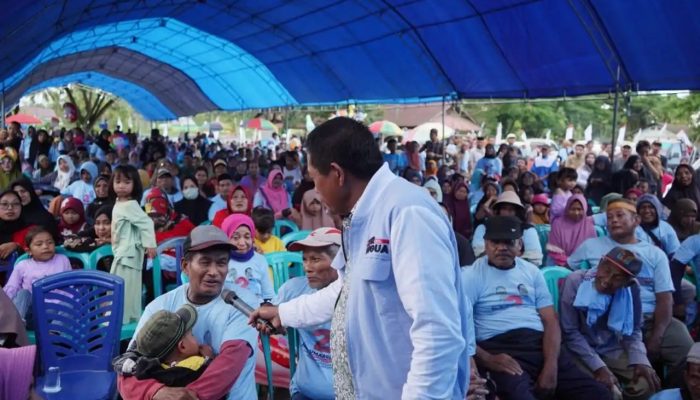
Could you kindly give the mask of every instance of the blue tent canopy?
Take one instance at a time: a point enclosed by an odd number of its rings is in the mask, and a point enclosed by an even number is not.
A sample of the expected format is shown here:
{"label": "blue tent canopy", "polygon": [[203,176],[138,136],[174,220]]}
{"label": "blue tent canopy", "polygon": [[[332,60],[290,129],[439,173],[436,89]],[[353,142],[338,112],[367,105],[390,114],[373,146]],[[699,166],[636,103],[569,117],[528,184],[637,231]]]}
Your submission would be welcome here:
{"label": "blue tent canopy", "polygon": [[530,98],[572,96],[615,91],[619,69],[622,90],[700,89],[700,19],[695,17],[698,1],[688,0],[373,0],[360,2],[348,0],[290,0],[190,1],[39,0],[6,4],[0,19],[0,82],[7,104],[50,81],[62,85],[79,78],[105,90],[131,94],[132,104],[149,118],[162,119],[216,109],[231,110],[349,102],[407,102],[451,98]]}

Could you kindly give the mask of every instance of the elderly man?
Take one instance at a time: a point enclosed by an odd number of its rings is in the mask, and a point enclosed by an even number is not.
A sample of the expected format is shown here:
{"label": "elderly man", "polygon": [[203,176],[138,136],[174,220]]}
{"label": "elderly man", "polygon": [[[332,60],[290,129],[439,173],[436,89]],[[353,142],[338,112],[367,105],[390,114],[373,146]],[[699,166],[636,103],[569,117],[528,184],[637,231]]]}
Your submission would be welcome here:
{"label": "elderly man", "polygon": [[[291,381],[290,392],[293,400],[313,399],[320,400],[334,400],[333,381],[330,347],[330,323],[324,323],[299,329],[300,347],[298,368]],[[282,303],[306,294],[313,293],[326,287],[338,278],[337,271],[331,267],[331,262],[335,257],[341,245],[341,231],[334,228],[319,228],[310,233],[306,239],[292,243],[287,247],[291,251],[303,251],[304,270],[307,276],[294,278],[286,282],[279,289],[275,304]]]}
{"label": "elderly man", "polygon": [[564,343],[569,351],[576,357],[583,369],[615,393],[620,390],[620,380],[624,389],[623,394],[625,400],[640,399],[647,399],[660,388],[660,382],[647,357],[641,331],[642,315],[639,283],[635,279],[642,268],[642,262],[631,251],[615,246],[600,261],[597,267],[589,270],[578,270],[567,277],[561,294],[559,311]]}
{"label": "elderly man", "polygon": [[654,245],[636,238],[635,231],[640,222],[635,203],[625,199],[618,199],[609,202],[606,211],[609,236],[593,238],[584,241],[568,259],[567,263],[573,269],[589,268],[598,265],[601,258],[613,248],[618,246],[635,253],[642,262],[642,268],[637,278],[640,284],[640,289],[643,318],[642,330],[649,359],[653,362],[660,358],[670,368],[669,383],[680,383],[683,362],[693,342],[686,328],[682,322],[672,317],[673,295],[674,289],[667,255]]}
{"label": "elderly man", "polygon": [[307,139],[309,172],[320,195],[333,213],[344,216],[343,247],[332,264],[343,278],[316,293],[299,297],[276,308],[264,306],[253,315],[279,322],[279,317],[286,326],[309,326],[311,321],[325,322],[332,319],[331,342],[335,394],[338,399],[429,399],[465,399],[468,374],[468,328],[467,303],[462,291],[455,237],[445,214],[425,190],[395,176],[385,164],[369,128],[349,118],[337,117],[318,126]]}
{"label": "elderly man", "polygon": [[[247,325],[247,318],[220,297],[228,270],[229,255],[233,247],[222,230],[212,226],[199,226],[192,231],[184,245],[183,271],[189,278],[189,283],[158,297],[147,306],[136,328],[137,333],[156,311],[163,310],[175,312],[185,303],[196,307],[198,316],[191,333],[201,345],[209,345],[218,355],[214,360],[217,364],[212,363],[198,379],[184,388],[167,387],[153,379],[139,380],[133,376],[120,375],[118,382],[121,396],[125,399],[173,399],[184,400],[225,398],[252,400],[257,399],[254,377],[255,358],[253,353],[257,343],[257,332]],[[249,304],[257,304],[255,296],[251,293],[236,287],[237,294]],[[124,372],[123,363],[115,364],[117,372]],[[128,351],[137,351],[133,339]]]}
{"label": "elderly man", "polygon": [[183,199],[183,195],[177,188],[172,172],[167,167],[161,167],[155,173],[156,178],[154,187],[143,192],[141,203],[142,207],[146,204],[146,200],[151,190],[158,188],[167,198],[171,205]]}
{"label": "elderly man", "polygon": [[561,333],[547,285],[542,274],[536,266],[518,257],[522,234],[522,222],[515,217],[505,216],[495,216],[486,221],[486,256],[480,258],[463,272],[463,285],[467,297],[473,305],[476,340],[476,362],[483,376],[488,373],[496,384],[496,394],[499,398],[512,400],[523,399],[531,400],[551,396],[566,399],[613,399],[608,390],[602,385],[578,369],[565,349],[560,349]]}
{"label": "elderly man", "polygon": [[689,352],[686,358],[686,365],[684,373],[684,381],[680,388],[667,389],[658,393],[651,398],[651,400],[696,400],[700,399],[700,343],[694,343]]}

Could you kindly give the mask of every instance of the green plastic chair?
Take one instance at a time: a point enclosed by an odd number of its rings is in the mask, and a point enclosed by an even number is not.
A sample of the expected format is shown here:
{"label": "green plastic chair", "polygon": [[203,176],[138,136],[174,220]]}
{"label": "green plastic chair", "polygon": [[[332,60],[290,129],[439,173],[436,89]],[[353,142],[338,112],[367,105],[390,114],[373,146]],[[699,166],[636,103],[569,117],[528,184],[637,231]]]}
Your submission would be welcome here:
{"label": "green plastic chair", "polygon": [[300,230],[302,231],[292,232],[287,234],[282,237],[281,239],[285,247],[287,247],[290,243],[302,240],[307,238],[306,237],[312,232],[309,230]]}
{"label": "green plastic chair", "polygon": [[189,283],[189,277],[183,272],[185,271],[181,271],[180,274],[180,279],[183,284]]}
{"label": "green plastic chair", "polygon": [[547,224],[538,224],[534,226],[537,232],[541,247],[544,256],[547,254],[546,246],[548,242],[548,237],[551,230],[551,225]]}
{"label": "green plastic chair", "polygon": [[111,245],[103,245],[94,250],[90,255],[89,261],[90,269],[97,269],[97,264],[98,266],[99,261],[106,257],[113,257],[113,250]]}
{"label": "green plastic chair", "polygon": [[273,252],[265,255],[267,261],[273,272],[273,283],[275,292],[288,280],[292,277],[303,276],[303,258],[301,253],[295,252]]}
{"label": "green plastic chair", "polygon": [[274,235],[281,238],[282,236],[282,229],[285,228],[288,230],[288,233],[294,232],[298,232],[300,230],[298,226],[293,222],[289,220],[284,219],[280,219],[275,221],[273,232]]}
{"label": "green plastic chair", "polygon": [[556,312],[558,312],[559,306],[559,296],[564,280],[572,271],[566,268],[554,266],[555,267],[546,267],[541,270],[543,274],[549,291],[552,297],[553,305]]}
{"label": "green plastic chair", "polygon": [[70,259],[75,259],[81,262],[83,269],[94,269],[97,267],[92,267],[90,263],[90,253],[74,252],[66,249],[62,246],[56,247],[56,252],[64,255]]}
{"label": "green plastic chair", "polygon": [[597,225],[595,225],[595,230],[598,238],[599,237],[607,236],[607,232],[605,228],[601,226]]}
{"label": "green plastic chair", "polygon": [[[263,350],[264,360],[266,369],[267,387],[268,385],[267,400],[274,400],[273,374],[272,369],[271,348],[269,335],[264,334],[260,334],[260,338]],[[291,353],[290,356],[291,359]]]}

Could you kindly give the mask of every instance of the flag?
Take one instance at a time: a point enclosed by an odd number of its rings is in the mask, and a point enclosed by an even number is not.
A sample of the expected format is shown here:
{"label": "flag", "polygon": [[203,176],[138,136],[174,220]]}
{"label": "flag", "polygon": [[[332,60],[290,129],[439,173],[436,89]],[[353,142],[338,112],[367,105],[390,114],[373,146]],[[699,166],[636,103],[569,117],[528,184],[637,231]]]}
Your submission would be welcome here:
{"label": "flag", "polygon": [[307,133],[311,132],[315,127],[315,125],[312,120],[311,116],[308,114],[306,114],[306,118],[305,121]]}
{"label": "flag", "polygon": [[546,134],[545,132],[545,136],[547,140],[551,140],[551,129],[547,129]]}
{"label": "flag", "polygon": [[572,140],[574,135],[574,128],[573,124],[569,124],[567,127],[565,137],[566,140]]}
{"label": "flag", "polygon": [[626,125],[623,125],[619,128],[617,140],[617,144],[620,145],[624,140],[626,129]]}
{"label": "flag", "polygon": [[500,121],[497,126],[496,133],[496,143],[500,143],[502,140],[502,124]]}
{"label": "flag", "polygon": [[592,140],[592,124],[589,124],[584,131],[584,140],[587,142]]}
{"label": "flag", "polygon": [[522,141],[527,141],[527,136],[525,131],[523,130],[522,129],[521,134]]}

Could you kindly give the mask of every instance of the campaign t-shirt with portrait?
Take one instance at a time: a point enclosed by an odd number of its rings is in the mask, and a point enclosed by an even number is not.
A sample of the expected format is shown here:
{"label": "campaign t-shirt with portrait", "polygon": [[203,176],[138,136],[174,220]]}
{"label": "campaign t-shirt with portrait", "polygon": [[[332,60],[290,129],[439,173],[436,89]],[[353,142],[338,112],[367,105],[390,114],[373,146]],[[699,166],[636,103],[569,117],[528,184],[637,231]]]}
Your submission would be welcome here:
{"label": "campaign t-shirt with portrait", "polygon": [[[299,360],[295,374],[290,383],[290,391],[292,395],[299,392],[306,397],[318,400],[331,400],[335,398],[333,384],[333,376],[330,347],[330,334],[331,324],[329,322],[309,328],[297,330],[300,340],[298,356]],[[306,277],[297,277],[289,280],[280,287],[274,304],[280,304],[305,294],[316,293],[316,289],[311,288]]]}
{"label": "campaign t-shirt with portrait", "polygon": [[597,266],[601,258],[616,246],[632,251],[642,262],[642,268],[636,279],[640,285],[640,292],[642,304],[642,312],[646,314],[654,312],[656,303],[656,293],[673,292],[674,288],[670,271],[668,257],[664,252],[654,245],[644,241],[639,241],[633,244],[620,244],[606,236],[586,239],[567,260],[569,267],[575,270],[581,269],[584,262],[588,262],[588,268],[592,268]]}
{"label": "campaign t-shirt with portrait", "polygon": [[553,305],[552,299],[543,276],[539,269],[534,265],[520,258],[516,258],[515,267],[505,270],[499,269],[490,265],[486,256],[480,258],[471,266],[465,267],[462,273],[463,289],[473,306],[473,318],[477,342],[482,341],[515,329],[526,328],[542,332],[544,328],[538,310]]}
{"label": "campaign t-shirt with portrait", "polygon": [[247,261],[242,262],[231,259],[228,265],[228,273],[226,278],[226,282],[235,284],[248,290],[255,294],[261,300],[271,300],[275,297],[274,288],[269,276],[268,271],[269,266],[265,257],[258,253],[254,253],[253,257]]}

